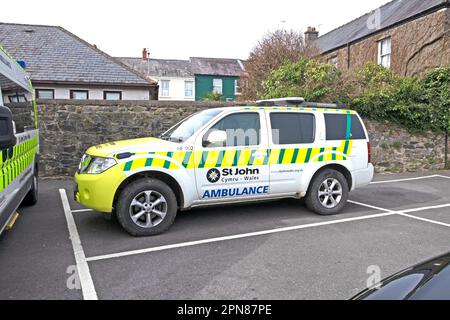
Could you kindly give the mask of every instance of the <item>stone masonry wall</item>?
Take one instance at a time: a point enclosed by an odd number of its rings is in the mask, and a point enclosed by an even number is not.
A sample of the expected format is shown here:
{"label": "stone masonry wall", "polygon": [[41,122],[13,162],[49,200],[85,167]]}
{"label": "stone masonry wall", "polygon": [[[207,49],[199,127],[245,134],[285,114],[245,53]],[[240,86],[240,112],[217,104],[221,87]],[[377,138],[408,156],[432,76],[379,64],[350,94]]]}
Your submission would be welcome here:
{"label": "stone masonry wall", "polygon": [[[391,69],[400,75],[405,76],[415,76],[420,75],[433,68],[450,64],[450,52],[449,39],[450,31],[449,27],[450,21],[450,9],[443,9],[420,18],[376,34],[350,45],[349,48],[342,48],[326,54],[322,58],[325,62],[336,55],[338,62],[338,68],[346,72],[353,72],[361,69],[369,62],[377,63],[378,49],[378,41],[391,36]],[[348,68],[348,61],[350,58],[350,68]]]}
{"label": "stone masonry wall", "polygon": [[[88,147],[109,141],[142,137],[157,136],[179,121],[195,112],[214,107],[225,106],[231,106],[233,103],[214,103],[143,101],[122,101],[118,102],[102,101],[81,101],[61,100],[59,101],[45,101],[38,102],[38,108],[40,119],[40,142],[41,158],[40,167],[42,176],[58,176],[73,175],[77,168],[80,158]],[[431,133],[419,134],[411,134],[407,131],[392,124],[365,120],[366,125],[370,133],[373,151],[373,160],[378,172],[395,172],[433,170],[442,169],[444,160],[444,136]]]}

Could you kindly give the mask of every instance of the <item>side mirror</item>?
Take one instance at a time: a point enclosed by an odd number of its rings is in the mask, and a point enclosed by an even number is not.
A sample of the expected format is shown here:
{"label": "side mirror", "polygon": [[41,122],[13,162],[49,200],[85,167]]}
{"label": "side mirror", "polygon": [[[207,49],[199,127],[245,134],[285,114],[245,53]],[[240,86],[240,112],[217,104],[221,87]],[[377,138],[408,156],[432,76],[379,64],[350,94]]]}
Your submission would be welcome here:
{"label": "side mirror", "polygon": [[224,131],[219,130],[215,130],[209,132],[203,142],[203,147],[223,147],[226,145],[227,139],[227,133]]}
{"label": "side mirror", "polygon": [[14,132],[14,125],[11,111],[7,108],[3,106],[0,106],[0,148],[1,150],[13,147],[16,143],[16,138]]}

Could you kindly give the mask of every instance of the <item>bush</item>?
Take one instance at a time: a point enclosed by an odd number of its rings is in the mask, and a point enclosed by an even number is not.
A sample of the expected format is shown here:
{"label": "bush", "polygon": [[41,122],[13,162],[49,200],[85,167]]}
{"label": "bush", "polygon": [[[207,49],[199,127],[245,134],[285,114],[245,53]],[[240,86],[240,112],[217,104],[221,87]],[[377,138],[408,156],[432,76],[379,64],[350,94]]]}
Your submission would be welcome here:
{"label": "bush", "polygon": [[203,99],[205,101],[221,101],[225,100],[223,94],[220,93],[210,92],[206,94]]}
{"label": "bush", "polygon": [[378,120],[387,120],[401,125],[412,131],[421,131],[432,130],[438,132],[443,132],[449,128],[449,113],[450,67],[434,69],[422,79],[414,78],[403,78],[398,76],[393,72],[375,64],[368,64],[363,71],[357,72],[355,86],[355,94],[352,98],[351,107],[357,110],[361,115]]}
{"label": "bush", "polygon": [[341,102],[339,98],[341,95],[340,90],[337,90],[340,79],[340,73],[337,68],[329,64],[322,63],[315,60],[305,59],[301,59],[298,61],[285,64],[271,73],[267,80],[263,82],[264,94],[263,98],[266,99],[284,97],[302,97],[309,101]]}

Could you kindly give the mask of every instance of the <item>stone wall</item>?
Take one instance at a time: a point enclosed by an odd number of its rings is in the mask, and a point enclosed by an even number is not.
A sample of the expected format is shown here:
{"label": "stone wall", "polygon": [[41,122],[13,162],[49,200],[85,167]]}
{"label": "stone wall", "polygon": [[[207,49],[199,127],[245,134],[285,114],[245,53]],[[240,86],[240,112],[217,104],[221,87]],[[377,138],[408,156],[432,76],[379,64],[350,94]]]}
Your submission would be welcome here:
{"label": "stone wall", "polygon": [[378,51],[378,41],[391,36],[391,69],[403,76],[415,76],[420,75],[433,68],[450,64],[450,49],[449,42],[450,28],[449,30],[450,9],[442,9],[428,15],[387,30],[378,33],[352,44],[347,47],[339,49],[324,55],[322,60],[327,61],[336,55],[338,62],[338,68],[346,72],[353,72],[361,69],[369,62],[377,63]]}
{"label": "stone wall", "polygon": [[[156,136],[192,113],[212,107],[229,106],[234,103],[216,103],[144,101],[123,101],[119,102],[99,101],[81,101],[62,100],[58,101],[45,101],[38,102],[38,108],[40,119],[41,165],[41,176],[55,176],[72,175],[78,167],[79,160],[87,148],[93,145],[110,141],[142,137]],[[442,169],[444,160],[444,139],[442,135],[436,135],[432,133],[420,134],[410,134],[406,130],[391,124],[365,120],[366,124],[371,136],[373,151],[373,160],[378,172],[396,172],[430,170]]]}

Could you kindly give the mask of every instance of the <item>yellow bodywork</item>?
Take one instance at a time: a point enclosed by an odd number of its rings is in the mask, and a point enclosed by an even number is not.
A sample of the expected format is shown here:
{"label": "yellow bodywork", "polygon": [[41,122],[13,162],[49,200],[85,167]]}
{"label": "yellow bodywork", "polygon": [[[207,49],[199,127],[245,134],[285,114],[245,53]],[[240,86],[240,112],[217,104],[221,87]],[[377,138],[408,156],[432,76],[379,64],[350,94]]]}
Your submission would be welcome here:
{"label": "yellow bodywork", "polygon": [[76,201],[82,204],[88,208],[90,208],[100,212],[111,213],[113,208],[113,202],[116,191],[126,176],[118,164],[101,174],[76,174],[75,178],[78,188],[77,194],[75,195]]}

